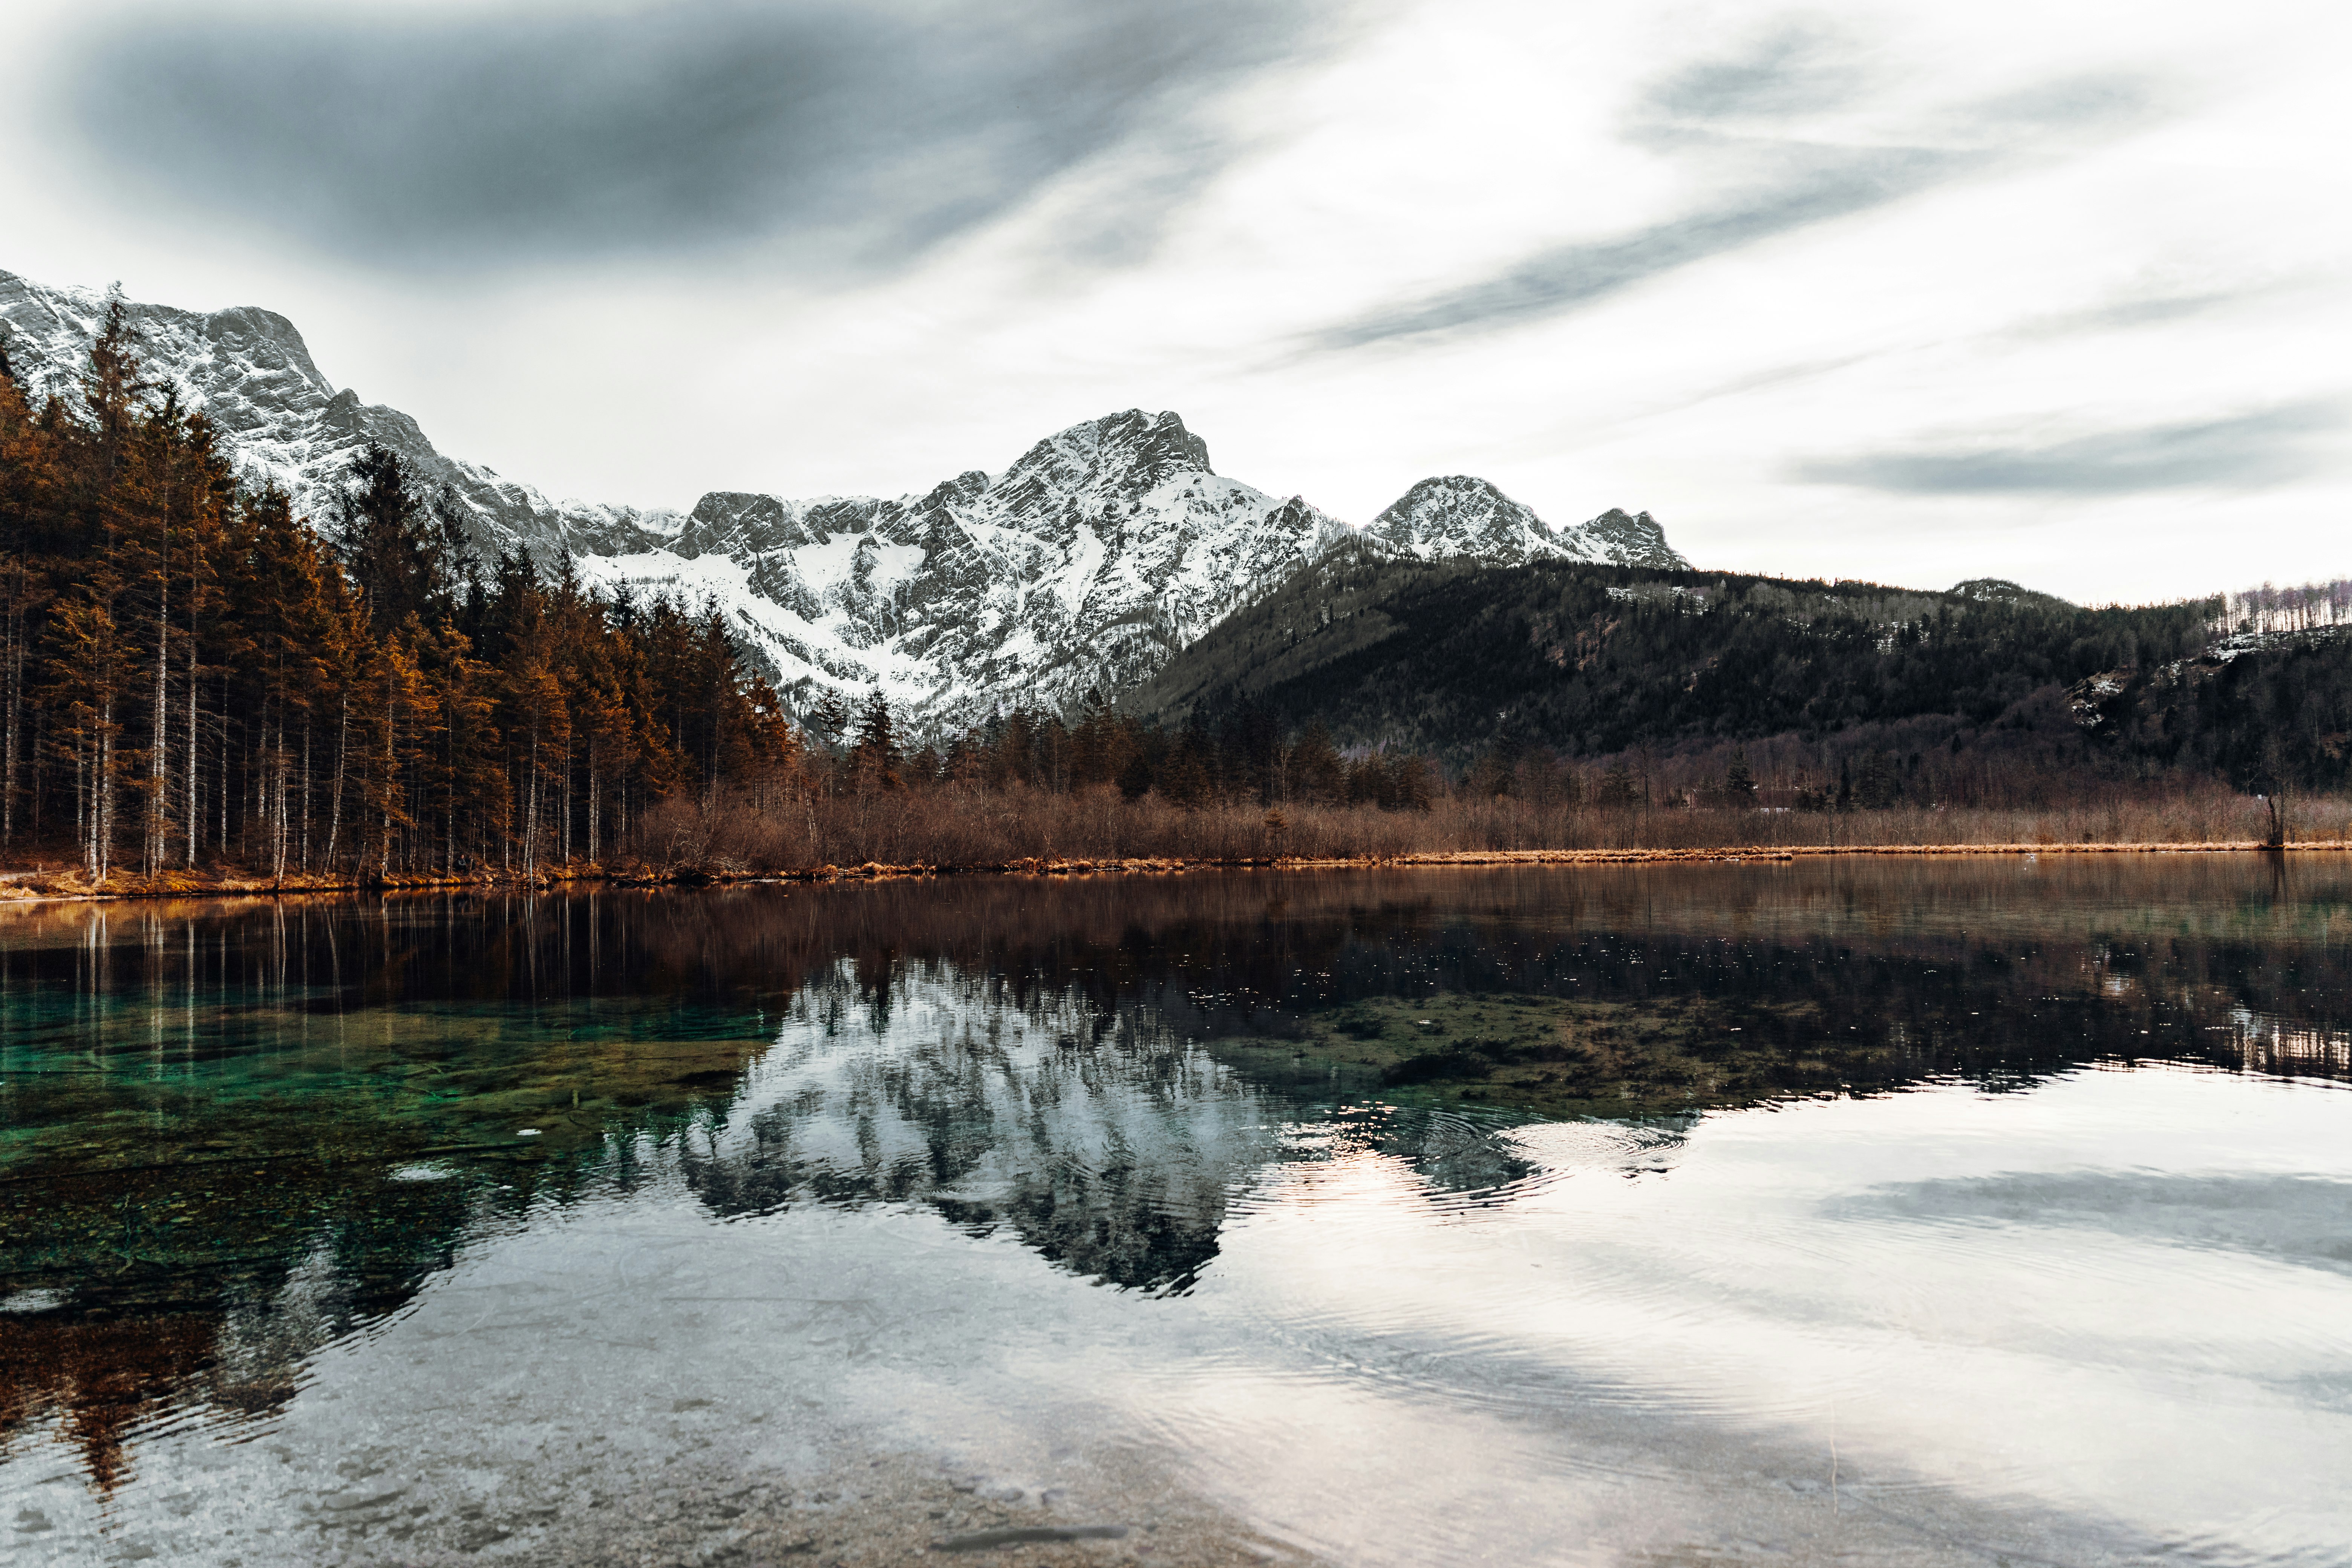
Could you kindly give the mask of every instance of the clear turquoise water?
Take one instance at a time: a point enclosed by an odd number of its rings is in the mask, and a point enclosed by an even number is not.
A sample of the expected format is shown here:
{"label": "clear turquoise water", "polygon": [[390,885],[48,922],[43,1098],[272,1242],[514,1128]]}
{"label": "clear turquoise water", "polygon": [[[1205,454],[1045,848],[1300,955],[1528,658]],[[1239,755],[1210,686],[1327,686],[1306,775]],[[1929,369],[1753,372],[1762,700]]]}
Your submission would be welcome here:
{"label": "clear turquoise water", "polygon": [[[425,1561],[480,1553],[565,1562],[626,1546],[628,1509],[686,1460],[756,1480],[852,1450],[1035,1480],[1077,1466],[1106,1518],[1159,1507],[1104,1468],[1113,1451],[1287,1551],[1344,1562],[2340,1562],[2352,1531],[2352,1106],[2351,868],[2336,859],[2203,857],[983,881],[480,899],[46,908],[0,916],[0,1532],[23,1561]],[[351,1502],[356,1477],[396,1476],[397,1500]]]}

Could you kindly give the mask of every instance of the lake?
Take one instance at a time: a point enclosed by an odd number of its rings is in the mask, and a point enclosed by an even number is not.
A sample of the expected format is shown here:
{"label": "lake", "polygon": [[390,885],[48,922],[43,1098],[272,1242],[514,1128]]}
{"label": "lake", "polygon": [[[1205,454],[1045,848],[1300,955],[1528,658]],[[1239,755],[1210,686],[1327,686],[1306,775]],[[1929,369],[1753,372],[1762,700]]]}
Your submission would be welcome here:
{"label": "lake", "polygon": [[0,908],[0,1547],[9,1563],[898,1563],[936,1550],[1031,1562],[1435,1563],[2343,1563],[2352,1547],[2352,858],[2317,854],[1847,858],[1696,865],[1212,874]]}

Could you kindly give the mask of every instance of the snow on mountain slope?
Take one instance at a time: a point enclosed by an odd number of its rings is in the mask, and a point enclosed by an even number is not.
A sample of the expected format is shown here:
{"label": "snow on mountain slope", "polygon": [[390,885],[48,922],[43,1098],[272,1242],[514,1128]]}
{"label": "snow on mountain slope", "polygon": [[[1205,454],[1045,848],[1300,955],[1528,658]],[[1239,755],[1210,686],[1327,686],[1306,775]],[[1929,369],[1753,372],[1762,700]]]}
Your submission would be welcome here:
{"label": "snow on mountain slope", "polygon": [[[553,500],[488,469],[439,454],[412,418],[329,384],[286,318],[250,306],[205,314],[140,303],[128,307],[150,370],[213,418],[244,473],[284,486],[314,521],[332,518],[332,498],[353,453],[370,440],[398,450],[428,487],[447,486],[468,510],[486,552],[521,545],[545,568],[568,558],[586,582],[716,605],[748,655],[765,666],[794,709],[805,711],[826,689],[852,696],[878,684],[919,732],[938,732],[1020,704],[1067,710],[1139,684],[1241,603],[1355,532],[1297,497],[1282,500],[1213,471],[1206,446],[1174,413],[1129,410],[1076,425],[1040,442],[998,475],[968,470],[918,495],[801,500],[735,492],[707,493],[688,514]],[[1615,512],[1558,532],[1482,479],[1423,480],[1370,530],[1389,549],[1426,556],[1467,554],[1506,564],[1544,554],[1631,564],[1683,565],[1653,521]],[[85,290],[48,289],[0,271],[0,323],[16,374],[33,394],[71,393],[104,316],[105,299]]]}
{"label": "snow on mountain slope", "polygon": [[[177,388],[184,406],[205,412],[225,436],[242,473],[283,487],[316,521],[332,515],[327,502],[353,453],[371,439],[399,452],[429,487],[449,486],[474,518],[478,539],[491,550],[521,543],[543,560],[559,552],[642,547],[666,535],[675,524],[669,515],[579,502],[556,502],[484,467],[443,457],[407,414],[362,402],[349,387],[339,391],[319,372],[297,328],[281,315],[252,306],[205,313],[135,302],[127,307],[150,372]],[[105,316],[105,298],[87,289],[50,289],[0,270],[0,324],[16,373],[36,400],[50,392],[71,395]]]}
{"label": "snow on mountain slope", "polygon": [[1633,517],[1614,508],[1588,521],[1554,531],[1531,510],[1481,478],[1448,476],[1423,479],[1386,510],[1365,531],[1393,550],[1428,559],[1466,555],[1497,564],[1517,564],[1538,558],[1561,558],[1602,563],[1685,569],[1689,563],[1666,543],[1662,529],[1646,511]]}
{"label": "snow on mountain slope", "polygon": [[877,683],[925,729],[972,722],[1017,703],[1068,709],[1144,679],[1257,585],[1289,573],[1348,531],[1301,499],[1280,500],[1213,472],[1204,443],[1175,414],[1129,410],[1078,425],[1040,442],[999,476],[969,471],[917,496],[804,501],[730,493],[707,495],[665,548],[576,558],[583,576],[606,586],[714,597],[746,646],[763,657],[788,694],[805,704],[822,689]]}

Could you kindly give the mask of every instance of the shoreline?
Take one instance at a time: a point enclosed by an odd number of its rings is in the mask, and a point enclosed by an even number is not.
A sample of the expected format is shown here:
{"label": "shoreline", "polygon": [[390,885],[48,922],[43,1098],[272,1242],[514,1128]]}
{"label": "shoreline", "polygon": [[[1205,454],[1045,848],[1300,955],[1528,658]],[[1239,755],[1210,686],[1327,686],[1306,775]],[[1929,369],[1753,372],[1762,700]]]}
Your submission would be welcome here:
{"label": "shoreline", "polygon": [[1178,875],[1194,871],[1237,869],[1339,870],[1413,868],[1731,863],[1833,857],[1921,857],[2302,853],[2352,851],[2352,840],[2332,839],[2269,844],[2254,840],[2053,843],[1776,845],[1602,849],[1436,850],[1382,856],[1139,857],[1135,858],[1025,857],[1003,862],[961,865],[865,863],[757,871],[687,868],[574,866],[550,872],[452,877],[414,874],[362,877],[300,874],[281,878],[175,872],[96,889],[75,886],[76,873],[59,873],[54,881],[39,871],[0,873],[0,907],[47,902],[89,902],[209,898],[279,898],[303,895],[481,890],[546,890],[580,882],[616,888],[682,888],[988,876]]}

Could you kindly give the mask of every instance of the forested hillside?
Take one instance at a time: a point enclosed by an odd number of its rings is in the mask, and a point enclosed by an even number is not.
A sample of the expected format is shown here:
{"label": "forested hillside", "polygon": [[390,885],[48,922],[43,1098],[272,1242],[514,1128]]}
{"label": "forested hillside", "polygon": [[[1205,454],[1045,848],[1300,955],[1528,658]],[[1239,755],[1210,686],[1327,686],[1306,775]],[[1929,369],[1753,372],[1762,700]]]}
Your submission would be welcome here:
{"label": "forested hillside", "polygon": [[2072,694],[2071,710],[2094,754],[2126,760],[2142,770],[2159,768],[2209,773],[2249,791],[2339,790],[2352,784],[2352,642],[2330,628],[2240,635],[2191,659],[2113,669],[2085,682]]}
{"label": "forested hillside", "polygon": [[12,377],[0,374],[0,838],[12,852],[66,846],[96,884],[115,867],[149,875],[224,859],[269,872],[463,872],[599,856],[650,803],[685,792],[750,786],[793,763],[798,739],[763,684],[744,671],[716,619],[669,602],[599,597],[513,553],[484,565],[467,555],[453,511],[415,494],[397,454],[364,449],[324,537],[296,517],[283,491],[239,487],[210,425],[146,382],[118,300],[77,395],[31,407]]}
{"label": "forested hillside", "polygon": [[1825,784],[1874,752],[1958,784],[1970,752],[1998,753],[2010,773],[2089,770],[2128,778],[2186,768],[2246,786],[2342,784],[2352,721],[2352,652],[2325,627],[2296,634],[2252,632],[2225,642],[2224,600],[2094,610],[1988,580],[1934,594],[1868,584],[1548,563],[1502,568],[1400,562],[1363,548],[1334,553],[1218,626],[1120,707],[1165,726],[1193,713],[1259,709],[1285,727],[1321,724],[1339,746],[1435,753],[1459,770],[1481,756],[1539,748],[1570,757],[1601,757],[1639,749],[1671,756],[1769,742],[1812,754]]}

